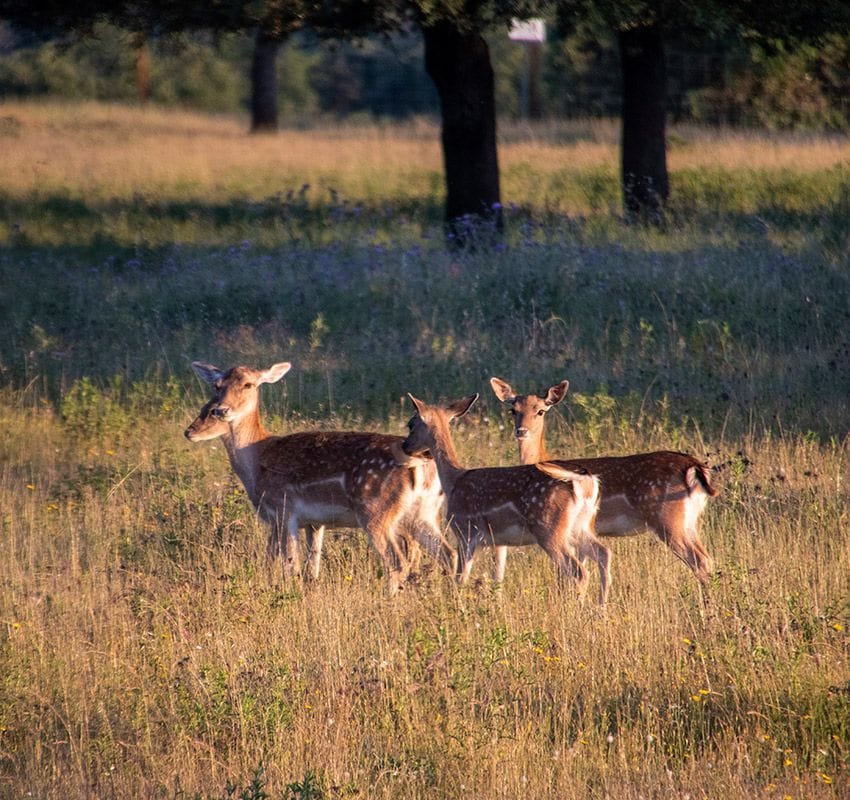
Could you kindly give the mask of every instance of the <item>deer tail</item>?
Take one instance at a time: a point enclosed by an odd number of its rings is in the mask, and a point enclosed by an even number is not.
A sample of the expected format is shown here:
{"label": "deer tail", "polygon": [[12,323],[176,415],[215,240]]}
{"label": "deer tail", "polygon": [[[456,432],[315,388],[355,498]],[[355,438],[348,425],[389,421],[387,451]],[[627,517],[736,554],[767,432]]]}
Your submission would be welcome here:
{"label": "deer tail", "polygon": [[686,469],[685,476],[685,482],[689,492],[691,492],[699,486],[710,496],[715,496],[720,492],[711,484],[709,467],[701,463],[696,463]]}

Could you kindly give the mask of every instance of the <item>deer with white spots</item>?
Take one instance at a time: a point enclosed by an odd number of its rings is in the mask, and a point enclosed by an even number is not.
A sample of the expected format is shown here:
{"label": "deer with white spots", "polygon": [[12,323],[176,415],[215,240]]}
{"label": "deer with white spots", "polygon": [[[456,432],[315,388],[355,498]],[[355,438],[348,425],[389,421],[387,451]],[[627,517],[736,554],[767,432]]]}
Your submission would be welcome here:
{"label": "deer with white spots", "polygon": [[269,527],[268,552],[271,557],[284,556],[287,572],[301,572],[299,530],[307,530],[309,577],[318,578],[325,525],[364,528],[371,544],[383,561],[388,577],[390,594],[396,593],[409,573],[408,549],[419,543],[451,572],[455,554],[442,535],[440,521],[443,496],[434,464],[424,459],[411,459],[400,451],[402,437],[366,432],[304,432],[281,436],[269,434],[259,417],[260,385],[279,381],[291,367],[284,361],[261,371],[238,365],[228,370],[193,361],[192,368],[212,388],[212,396],[184,434],[192,442],[221,437],[233,468],[258,514]]}
{"label": "deer with white spots", "polygon": [[595,477],[548,463],[526,466],[465,469],[459,464],[449,426],[450,421],[464,415],[478,398],[476,394],[444,407],[428,405],[408,394],[417,411],[408,423],[409,434],[402,444],[403,452],[413,457],[429,455],[434,459],[446,497],[447,515],[458,542],[458,583],[468,579],[478,546],[516,546],[538,544],[557,566],[561,579],[572,579],[583,597],[587,580],[584,562],[589,559],[596,561],[600,574],[600,604],[605,602],[609,586],[608,549],[595,538],[593,525],[598,503],[598,482]]}
{"label": "deer with white spots", "polygon": [[[699,522],[708,498],[719,494],[711,484],[709,468],[691,455],[670,451],[657,451],[624,456],[558,460],[554,462],[566,469],[585,470],[599,477],[601,496],[595,531],[602,537],[617,537],[637,534],[649,529],[687,565],[701,582],[707,582],[714,562],[699,538]],[[544,395],[518,394],[503,380],[492,377],[491,386],[498,399],[509,405],[514,419],[514,427],[521,463],[530,464],[551,460],[544,446],[544,423],[546,412],[563,399],[570,384],[565,380],[551,387]],[[503,548],[497,554],[497,573],[504,575],[506,552]]]}

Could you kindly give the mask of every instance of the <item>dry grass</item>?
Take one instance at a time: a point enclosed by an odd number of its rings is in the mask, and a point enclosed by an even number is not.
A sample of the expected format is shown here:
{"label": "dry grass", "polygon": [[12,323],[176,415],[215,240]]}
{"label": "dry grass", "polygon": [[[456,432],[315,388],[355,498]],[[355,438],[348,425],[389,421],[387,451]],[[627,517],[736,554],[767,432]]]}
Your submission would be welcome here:
{"label": "dry grass", "polygon": [[278,135],[247,138],[245,120],[232,118],[206,119],[193,114],[154,109],[138,110],[94,104],[75,107],[76,124],[68,125],[68,109],[53,106],[4,103],[0,109],[1,116],[18,121],[6,138],[4,191],[20,196],[32,192],[72,191],[84,196],[128,198],[136,194],[164,198],[202,195],[213,201],[236,196],[258,199],[307,183],[317,187],[332,187],[348,196],[363,196],[361,181],[364,176],[375,176],[375,186],[403,198],[420,187],[408,187],[408,174],[415,172],[420,183],[422,174],[442,169],[438,138],[396,137],[376,131],[349,131],[347,135],[322,135],[312,131],[285,131]]}
{"label": "dry grass", "polygon": [[[286,130],[275,136],[245,137],[246,121],[232,117],[211,118],[153,108],[139,110],[99,104],[75,105],[71,125],[67,106],[6,102],[0,105],[4,147],[4,193],[18,197],[56,192],[99,198],[129,198],[139,194],[161,198],[203,195],[210,200],[240,196],[256,200],[310,183],[324,200],[326,190],[332,189],[349,198],[442,196],[438,127],[424,120],[401,128],[351,127],[306,131]],[[722,170],[814,172],[850,164],[850,142],[844,137],[810,139],[683,128],[671,131],[670,170]],[[523,171],[576,174],[597,169],[614,175],[618,161],[616,126],[610,123],[543,124],[536,127],[507,128],[499,154],[506,199],[521,204],[541,202],[522,176]],[[543,199],[558,206],[558,198],[553,190]],[[567,206],[566,211],[588,210]]]}
{"label": "dry grass", "polygon": [[[616,190],[612,126],[503,130],[506,194],[525,207],[509,217],[509,246],[467,254],[448,253],[418,212],[442,192],[434,127],[421,122],[399,131],[349,128],[244,139],[242,121],[100,106],[5,104],[0,112],[4,149],[5,242],[0,263],[0,798],[219,798],[499,798],[844,798],[850,788],[850,547],[847,205],[846,142],[681,131],[670,152],[684,221],[662,234],[627,229],[606,209]],[[431,400],[484,389],[493,373],[529,389],[569,377],[572,391],[549,419],[551,451],[579,456],[674,446],[711,459],[722,492],[705,513],[704,538],[720,569],[705,591],[665,547],[644,536],[610,544],[614,554],[612,600],[604,612],[557,591],[549,560],[531,548],[511,553],[502,592],[490,587],[486,554],[475,567],[476,584],[460,591],[426,562],[416,583],[391,602],[376,560],[356,531],[329,533],[322,577],[315,586],[284,579],[264,559],[264,537],[218,445],[190,445],[181,434],[202,401],[187,364],[193,358],[260,365],[292,359],[294,371],[262,398],[274,430],[343,426],[403,431],[405,390]],[[513,463],[516,453],[494,399],[484,396],[456,439],[467,464]],[[338,202],[314,217],[295,201],[244,211],[244,202],[307,183],[345,193],[365,209],[360,218]],[[546,213],[559,208],[596,209],[585,221]],[[407,216],[426,234],[408,241]]]}
{"label": "dry grass", "polygon": [[[354,532],[331,535],[322,579],[309,589],[266,573],[262,533],[229,475],[221,446],[193,446],[180,440],[181,416],[141,425],[117,450],[98,440],[70,443],[52,413],[3,404],[8,436],[2,481],[4,579],[1,603],[4,675],[0,696],[2,795],[52,797],[214,795],[231,782],[244,786],[260,763],[272,797],[284,796],[312,770],[326,797],[558,796],[563,798],[673,796],[841,797],[847,786],[848,668],[847,453],[798,441],[750,442],[748,466],[730,467],[721,479],[724,494],[708,509],[705,537],[722,570],[705,594],[667,550],[644,537],[615,544],[615,587],[605,614],[556,592],[549,562],[533,550],[512,551],[505,588],[494,595],[486,581],[459,593],[441,576],[430,571],[396,601],[386,599],[376,560]],[[471,463],[493,462],[493,429],[473,425],[460,433],[461,455]],[[482,578],[489,565],[485,556],[475,572]],[[510,449],[495,433],[496,450]]]}

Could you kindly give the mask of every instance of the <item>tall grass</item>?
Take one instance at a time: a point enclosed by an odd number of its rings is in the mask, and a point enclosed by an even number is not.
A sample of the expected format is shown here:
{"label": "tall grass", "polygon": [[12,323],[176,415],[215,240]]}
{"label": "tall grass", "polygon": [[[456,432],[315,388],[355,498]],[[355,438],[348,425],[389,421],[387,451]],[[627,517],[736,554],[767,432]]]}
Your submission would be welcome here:
{"label": "tall grass", "polygon": [[[4,105],[0,130],[10,145],[3,185],[5,245],[0,254],[0,553],[0,797],[518,797],[845,797],[850,786],[850,502],[847,431],[850,425],[850,282],[846,143],[683,131],[671,154],[676,206],[668,232],[638,232],[620,224],[615,207],[614,132],[603,126],[504,131],[508,238],[500,248],[447,254],[441,237],[439,163],[432,127],[318,132],[245,140],[237,121],[112,108]],[[704,590],[666,548],[644,536],[614,543],[613,599],[604,613],[559,592],[548,559],[530,548],[510,552],[506,585],[495,592],[482,555],[472,586],[458,590],[426,560],[412,585],[395,600],[386,599],[378,562],[357,531],[331,531],[321,580],[312,586],[284,579],[264,562],[264,536],[218,444],[190,445],[180,435],[204,398],[187,365],[192,358],[260,366],[286,358],[296,365],[281,385],[264,389],[264,414],[275,431],[362,426],[399,433],[406,417],[405,391],[433,400],[482,391],[493,373],[531,390],[568,377],[572,393],[550,416],[549,446],[556,454],[589,455],[673,447],[710,459],[722,495],[708,505],[703,535],[720,571]],[[487,394],[455,436],[467,464],[513,463],[517,457],[503,411]]]}

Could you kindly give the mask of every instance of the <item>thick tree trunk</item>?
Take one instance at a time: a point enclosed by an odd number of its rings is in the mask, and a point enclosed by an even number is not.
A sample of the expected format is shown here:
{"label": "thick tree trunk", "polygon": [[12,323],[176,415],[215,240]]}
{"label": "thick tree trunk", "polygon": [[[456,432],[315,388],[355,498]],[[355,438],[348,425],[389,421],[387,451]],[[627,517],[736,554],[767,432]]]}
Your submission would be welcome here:
{"label": "thick tree trunk", "polygon": [[629,220],[663,224],[664,210],[669,194],[669,185],[666,161],[666,71],[662,33],[657,27],[645,27],[619,32],[619,46],[621,58],[623,103],[622,108],[622,182],[625,214]]}
{"label": "thick tree trunk", "polygon": [[449,23],[441,22],[424,28],[425,66],[438,91],[442,112],[442,142],[446,187],[446,204],[445,215],[450,239],[461,245],[473,244],[481,226],[488,231],[500,233],[502,224],[497,153],[494,78],[487,44],[480,33],[461,31]]}
{"label": "thick tree trunk", "polygon": [[251,68],[251,133],[272,132],[278,130],[278,91],[276,71],[277,58],[281,42],[279,37],[271,35],[259,28],[256,35]]}

